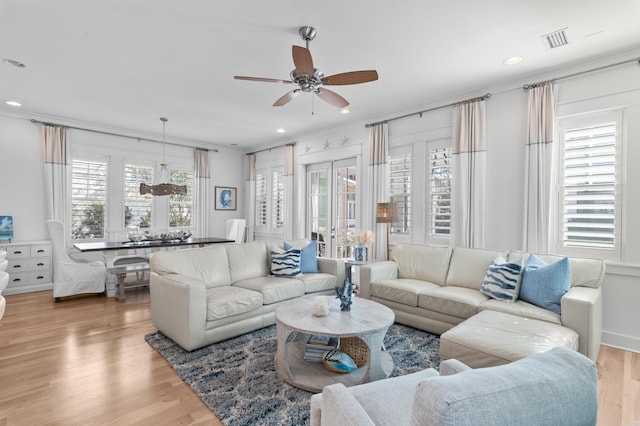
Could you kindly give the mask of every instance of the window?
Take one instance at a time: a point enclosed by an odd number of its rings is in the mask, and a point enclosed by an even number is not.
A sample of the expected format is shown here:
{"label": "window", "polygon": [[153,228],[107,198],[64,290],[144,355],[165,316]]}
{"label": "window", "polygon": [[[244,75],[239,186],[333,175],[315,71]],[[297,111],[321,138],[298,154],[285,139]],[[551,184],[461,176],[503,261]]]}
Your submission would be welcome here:
{"label": "window", "polygon": [[620,183],[621,167],[620,163],[622,113],[612,113],[596,114],[560,121],[560,144],[561,148],[559,181],[560,181],[559,201],[560,221],[560,252],[573,255],[572,250],[591,249],[611,252],[611,256],[599,255],[610,260],[619,258],[620,237]]}
{"label": "window", "polygon": [[396,204],[398,216],[398,222],[391,224],[390,232],[394,234],[409,234],[411,230],[411,186],[412,164],[412,155],[411,151],[389,155],[389,178],[390,182],[389,186],[390,196],[390,200]]}
{"label": "window", "polygon": [[265,173],[262,171],[256,171],[256,194],[255,196],[256,200],[255,223],[256,229],[266,229],[267,225],[267,185]]}
{"label": "window", "polygon": [[72,239],[98,239],[105,238],[105,210],[107,195],[108,169],[106,161],[90,161],[76,159],[72,160],[72,188],[71,201]]}
{"label": "window", "polygon": [[272,213],[271,217],[272,225],[272,229],[279,229],[284,227],[284,221],[285,209],[284,202],[285,198],[284,179],[284,170],[281,168],[272,171],[272,190],[271,194],[272,206]]}
{"label": "window", "polygon": [[124,219],[125,227],[133,226],[137,226],[141,228],[151,228],[152,197],[150,194],[140,195],[140,183],[152,184],[153,172],[153,167],[125,164],[124,171]]}
{"label": "window", "polygon": [[429,238],[435,238],[450,237],[451,228],[451,149],[447,147],[432,147],[429,149],[428,176],[428,233]]}
{"label": "window", "polygon": [[192,190],[193,174],[191,171],[177,170],[172,170],[170,174],[170,182],[177,185],[185,185],[187,188],[187,194],[173,194],[169,196],[169,227],[176,228],[192,227],[192,219],[193,205]]}

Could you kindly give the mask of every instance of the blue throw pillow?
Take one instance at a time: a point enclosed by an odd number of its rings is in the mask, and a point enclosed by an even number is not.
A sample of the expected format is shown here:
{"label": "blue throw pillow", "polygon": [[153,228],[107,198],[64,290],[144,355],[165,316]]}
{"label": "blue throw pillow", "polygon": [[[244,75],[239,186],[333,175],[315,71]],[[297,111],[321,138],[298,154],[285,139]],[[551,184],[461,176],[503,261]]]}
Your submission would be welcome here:
{"label": "blue throw pillow", "polygon": [[488,269],[480,289],[482,293],[494,299],[510,302],[515,302],[519,295],[522,272],[522,265],[518,263],[508,262],[501,256],[498,256],[491,264]]}
{"label": "blue throw pillow", "polygon": [[282,277],[293,277],[298,275],[301,273],[300,268],[301,251],[297,249],[290,249],[292,250],[282,251],[280,250],[271,252],[271,272],[273,276]]}
{"label": "blue throw pillow", "polygon": [[566,257],[550,265],[532,253],[526,260],[520,292],[520,299],[535,305],[552,311],[561,315],[561,297],[569,290],[571,283],[571,276],[569,260]]}
{"label": "blue throw pillow", "polygon": [[[301,249],[301,258],[300,267],[301,273],[320,273],[317,258],[317,242],[318,241],[314,240]],[[285,241],[284,246],[285,250],[289,250],[293,248],[293,246]]]}

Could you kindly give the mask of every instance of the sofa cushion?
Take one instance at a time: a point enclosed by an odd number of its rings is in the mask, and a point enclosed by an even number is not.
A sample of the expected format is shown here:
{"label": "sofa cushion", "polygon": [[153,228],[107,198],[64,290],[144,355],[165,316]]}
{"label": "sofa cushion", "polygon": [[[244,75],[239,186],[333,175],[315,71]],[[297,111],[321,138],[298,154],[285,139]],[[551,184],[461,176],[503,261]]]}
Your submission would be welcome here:
{"label": "sofa cushion", "polygon": [[391,259],[397,263],[398,267],[398,278],[415,279],[427,281],[441,286],[444,285],[448,267],[451,248],[447,247],[406,244],[396,244],[391,253]]}
{"label": "sofa cushion", "polygon": [[267,250],[264,242],[251,242],[240,244],[231,244],[225,245],[229,262],[229,267],[232,283],[252,278],[270,276],[270,259],[267,255]]}
{"label": "sofa cushion", "polygon": [[527,318],[537,319],[557,324],[562,324],[561,316],[551,311],[520,300],[513,303],[504,303],[493,298],[482,303],[479,307],[479,311],[490,310],[514,315]]}
{"label": "sofa cushion", "polygon": [[523,267],[521,263],[511,262],[507,262],[502,256],[498,256],[491,264],[488,269],[484,279],[481,285],[480,291],[484,294],[494,299],[501,300],[507,302],[515,302],[519,294]]}
{"label": "sofa cushion", "polygon": [[234,287],[239,287],[255,291],[261,293],[263,298],[263,304],[266,305],[294,298],[299,297],[305,294],[305,287],[303,282],[296,279],[271,276],[266,276],[239,281],[233,284]]}
{"label": "sofa cushion", "polygon": [[418,307],[418,298],[419,294],[432,289],[441,288],[436,284],[416,279],[394,279],[392,280],[382,280],[371,283],[371,296],[387,300],[414,307]]}
{"label": "sofa cushion", "polygon": [[493,250],[455,247],[452,252],[446,279],[446,286],[451,286],[464,287],[479,290],[489,266],[496,257],[500,256],[507,257],[507,252],[503,250]]}
{"label": "sofa cushion", "polygon": [[324,273],[310,273],[306,274],[303,274],[295,278],[301,280],[304,284],[306,294],[330,290],[334,290],[338,285],[337,279],[335,275]]}
{"label": "sofa cushion", "polygon": [[468,318],[478,313],[478,308],[480,304],[488,300],[488,297],[476,290],[460,287],[447,286],[447,287],[438,288],[427,291],[419,295],[418,300],[418,306],[429,310],[446,314],[461,318]]}
{"label": "sofa cushion", "polygon": [[300,265],[301,251],[298,249],[291,249],[287,250],[277,250],[271,251],[271,275],[278,277],[294,277],[301,274]]}
{"label": "sofa cushion", "polygon": [[561,297],[569,290],[571,283],[571,273],[568,258],[564,258],[554,263],[549,264],[532,254],[526,261],[523,276],[520,297],[522,300],[552,311],[559,314],[561,313]]}
{"label": "sofa cushion", "polygon": [[[571,287],[578,286],[594,288],[599,288],[603,281],[606,269],[606,265],[604,261],[600,259],[584,258],[571,258],[570,256],[569,261],[571,273]],[[529,256],[529,253],[518,251],[512,251],[509,255],[509,261],[520,261],[524,264]],[[562,259],[563,256],[543,254],[536,254],[536,256],[548,263],[553,263]]]}
{"label": "sofa cushion", "polygon": [[207,321],[212,321],[245,313],[262,307],[263,298],[261,293],[234,286],[218,287],[207,289]]}
{"label": "sofa cushion", "polygon": [[287,242],[284,243],[284,249],[289,250],[293,248],[302,250],[301,251],[300,271],[304,274],[309,273],[319,273],[319,270],[317,256],[317,241],[314,240],[309,243],[299,246],[295,246]]}
{"label": "sofa cushion", "polygon": [[229,263],[225,246],[222,245],[210,246],[210,247],[160,252],[154,253],[150,260],[150,265],[152,270],[160,275],[169,274],[178,274],[196,278],[204,282],[207,288],[222,286],[227,286],[231,284],[231,276],[229,270]]}

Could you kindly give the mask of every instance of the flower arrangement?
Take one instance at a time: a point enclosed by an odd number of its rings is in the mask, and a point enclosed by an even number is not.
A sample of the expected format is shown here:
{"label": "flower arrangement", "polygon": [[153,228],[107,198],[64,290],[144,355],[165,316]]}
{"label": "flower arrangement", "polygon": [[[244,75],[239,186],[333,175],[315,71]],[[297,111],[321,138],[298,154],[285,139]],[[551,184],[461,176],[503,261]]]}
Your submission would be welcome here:
{"label": "flower arrangement", "polygon": [[374,233],[369,230],[365,230],[367,231],[362,231],[355,234],[355,245],[360,246],[365,246],[365,247],[370,245],[374,242],[375,238]]}

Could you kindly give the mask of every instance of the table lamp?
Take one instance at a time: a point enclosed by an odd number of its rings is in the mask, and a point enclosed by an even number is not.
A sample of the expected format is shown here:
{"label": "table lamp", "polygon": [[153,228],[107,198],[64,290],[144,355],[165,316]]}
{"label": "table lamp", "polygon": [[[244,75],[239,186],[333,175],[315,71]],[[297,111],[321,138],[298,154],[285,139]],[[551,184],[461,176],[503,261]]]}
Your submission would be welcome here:
{"label": "table lamp", "polygon": [[384,203],[377,203],[376,223],[386,223],[386,233],[387,255],[387,260],[389,260],[389,252],[390,254],[389,244],[390,224],[398,221],[397,207],[395,203],[391,202]]}

